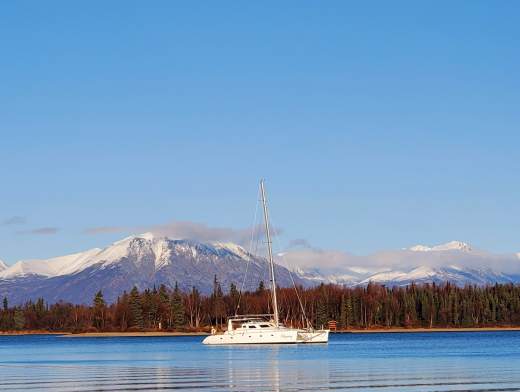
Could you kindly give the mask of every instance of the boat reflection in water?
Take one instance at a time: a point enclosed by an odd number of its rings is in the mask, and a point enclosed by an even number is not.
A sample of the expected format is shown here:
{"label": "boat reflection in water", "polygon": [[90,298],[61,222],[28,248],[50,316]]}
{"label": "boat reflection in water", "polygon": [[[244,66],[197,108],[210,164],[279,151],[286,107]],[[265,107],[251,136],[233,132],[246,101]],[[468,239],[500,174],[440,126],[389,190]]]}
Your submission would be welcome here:
{"label": "boat reflection in water", "polygon": [[[321,385],[329,385],[329,367],[327,361],[318,366],[302,367],[299,361],[280,360],[284,355],[282,345],[273,345],[267,349],[264,345],[262,349],[257,346],[230,346],[228,350],[226,367],[227,377],[227,383],[226,388],[231,391],[277,391],[293,390],[298,391],[307,389],[303,386],[308,386],[312,389],[316,389]],[[261,353],[266,358],[262,361],[254,360],[247,360],[248,352],[255,358]],[[319,384],[315,382],[319,379]]]}

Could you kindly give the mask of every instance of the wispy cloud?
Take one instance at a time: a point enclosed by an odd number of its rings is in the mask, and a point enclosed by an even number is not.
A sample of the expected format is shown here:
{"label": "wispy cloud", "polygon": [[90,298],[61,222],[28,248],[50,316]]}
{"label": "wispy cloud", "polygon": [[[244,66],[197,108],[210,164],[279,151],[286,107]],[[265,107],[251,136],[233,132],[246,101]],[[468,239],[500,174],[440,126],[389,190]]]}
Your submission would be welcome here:
{"label": "wispy cloud", "polygon": [[294,248],[304,248],[311,249],[312,247],[309,241],[305,239],[299,238],[291,240],[290,239],[288,246],[289,249]]}
{"label": "wispy cloud", "polygon": [[55,227],[39,227],[41,228],[37,228],[29,230],[25,230],[17,232],[18,234],[22,234],[27,235],[25,234],[34,235],[52,235],[56,234],[59,230],[59,228]]}
{"label": "wispy cloud", "polygon": [[[88,228],[84,230],[84,234],[94,235],[112,233],[136,233],[151,232],[155,235],[178,239],[191,239],[203,242],[219,241],[220,242],[231,242],[243,245],[249,245],[251,240],[252,232],[254,232],[253,237],[257,238],[263,235],[263,231],[260,226],[245,228],[215,227],[201,223],[189,221],[173,221],[163,224],[144,226],[104,226]],[[274,231],[278,235],[282,234],[282,229],[278,228]]]}
{"label": "wispy cloud", "polygon": [[365,264],[363,258],[343,251],[335,250],[327,250],[315,248],[310,246],[294,249],[290,249],[280,254],[282,263],[289,267],[312,268],[327,269],[345,267],[357,266]]}
{"label": "wispy cloud", "polygon": [[[175,221],[165,224],[148,227],[146,231],[150,231],[157,235],[166,236],[172,238],[184,238],[195,239],[201,241],[213,241],[232,242],[243,245],[250,241],[252,229],[250,228],[246,228],[238,229],[226,227],[212,227],[205,224],[187,221]],[[259,231],[255,228],[257,232]]]}
{"label": "wispy cloud", "polygon": [[420,266],[426,266],[434,268],[453,265],[461,267],[479,269],[490,268],[497,271],[512,273],[520,273],[520,256],[513,254],[494,254],[489,252],[474,250],[470,252],[456,251],[448,251],[416,252],[405,249],[380,251],[369,255],[355,255],[341,250],[321,249],[313,247],[308,241],[299,239],[291,242],[286,251],[280,254],[280,262],[290,267],[329,269],[359,268],[373,271],[384,270],[406,270]]}
{"label": "wispy cloud", "polygon": [[26,223],[27,221],[25,217],[21,216],[14,216],[7,218],[1,222],[1,226],[21,225]]}

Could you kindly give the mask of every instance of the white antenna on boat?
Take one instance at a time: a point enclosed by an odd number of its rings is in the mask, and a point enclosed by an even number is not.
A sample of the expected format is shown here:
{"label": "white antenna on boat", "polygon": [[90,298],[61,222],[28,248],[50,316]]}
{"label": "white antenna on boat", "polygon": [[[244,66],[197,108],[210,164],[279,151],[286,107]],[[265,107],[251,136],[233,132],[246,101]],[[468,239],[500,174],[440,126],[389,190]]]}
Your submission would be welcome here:
{"label": "white antenna on boat", "polygon": [[261,195],[263,206],[265,227],[267,244],[268,250],[268,259],[270,267],[271,286],[272,292],[272,302],[273,310],[274,322],[277,328],[279,327],[279,318],[277,300],[276,290],[275,271],[272,250],[272,244],[270,235],[269,218],[267,206],[267,203],[264,186],[264,182],[263,178],[260,182]]}

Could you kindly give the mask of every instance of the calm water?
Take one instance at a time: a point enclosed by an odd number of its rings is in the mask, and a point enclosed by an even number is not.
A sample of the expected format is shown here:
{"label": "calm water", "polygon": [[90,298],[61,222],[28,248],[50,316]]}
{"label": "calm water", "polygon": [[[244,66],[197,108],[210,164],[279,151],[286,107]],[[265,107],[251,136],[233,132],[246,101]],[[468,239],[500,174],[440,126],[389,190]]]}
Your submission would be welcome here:
{"label": "calm water", "polygon": [[117,391],[176,390],[291,391],[338,390],[423,391],[520,391],[520,332],[484,332],[480,333],[464,333],[332,335],[328,345],[252,346],[208,347],[200,344],[202,337],[114,338],[65,338],[54,336],[0,337],[0,390]]}

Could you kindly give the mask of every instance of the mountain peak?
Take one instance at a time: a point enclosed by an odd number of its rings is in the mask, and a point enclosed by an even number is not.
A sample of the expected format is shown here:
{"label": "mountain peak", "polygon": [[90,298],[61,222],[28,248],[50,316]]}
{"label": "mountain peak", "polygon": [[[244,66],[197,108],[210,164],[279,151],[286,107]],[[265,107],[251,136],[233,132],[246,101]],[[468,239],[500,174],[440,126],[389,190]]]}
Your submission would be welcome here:
{"label": "mountain peak", "polygon": [[421,252],[442,251],[457,251],[468,252],[472,251],[472,246],[464,242],[458,241],[451,241],[446,243],[438,245],[432,247],[423,245],[416,245],[407,249],[414,252]]}
{"label": "mountain peak", "polygon": [[156,238],[156,236],[151,232],[147,232],[140,234],[133,237],[139,238],[142,238],[148,240],[152,240]]}
{"label": "mountain peak", "polygon": [[0,259],[0,271],[2,271],[8,268],[6,264]]}
{"label": "mountain peak", "polygon": [[120,240],[114,242],[112,245],[118,245],[126,243],[131,241],[135,239],[143,239],[151,241],[152,240],[156,238],[156,236],[151,232],[146,232],[144,233],[135,235],[131,235],[124,238]]}
{"label": "mountain peak", "polygon": [[249,259],[250,255],[248,251],[247,251],[241,246],[234,243],[228,242],[213,242],[212,244],[215,248],[220,249],[224,249],[229,251],[245,259]]}

